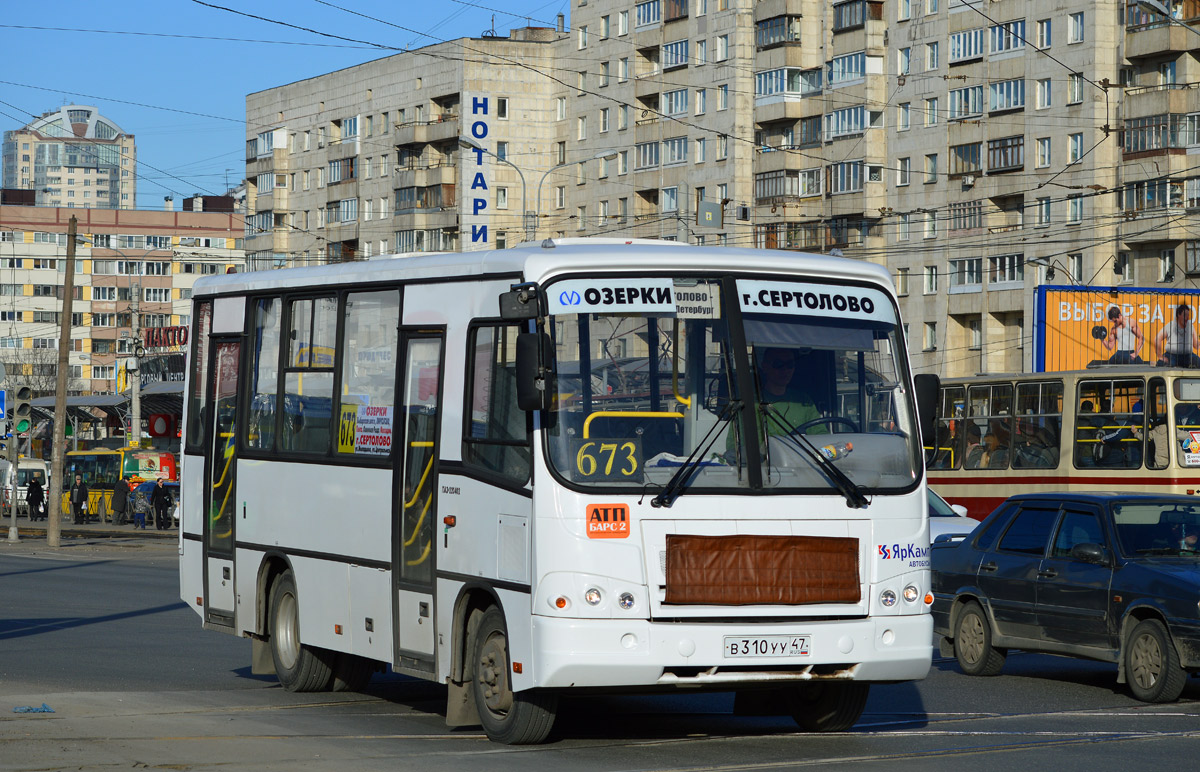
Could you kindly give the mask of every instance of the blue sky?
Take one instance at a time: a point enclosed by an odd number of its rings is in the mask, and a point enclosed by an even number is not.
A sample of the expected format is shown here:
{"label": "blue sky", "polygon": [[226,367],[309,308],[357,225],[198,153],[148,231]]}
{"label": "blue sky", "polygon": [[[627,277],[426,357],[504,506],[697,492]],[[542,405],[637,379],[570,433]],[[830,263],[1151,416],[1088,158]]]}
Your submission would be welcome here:
{"label": "blue sky", "polygon": [[197,193],[219,194],[244,176],[246,94],[386,56],[393,51],[304,31],[212,7],[218,6],[342,37],[403,49],[465,36],[476,37],[493,26],[502,37],[512,27],[553,24],[556,13],[569,13],[569,0],[449,0],[382,2],[355,0],[59,0],[50,5],[6,3],[0,19],[0,46],[7,66],[0,70],[0,129],[18,129],[34,116],[70,103],[90,104],[136,138],[139,162],[138,208],[160,209],[167,194],[177,201]]}

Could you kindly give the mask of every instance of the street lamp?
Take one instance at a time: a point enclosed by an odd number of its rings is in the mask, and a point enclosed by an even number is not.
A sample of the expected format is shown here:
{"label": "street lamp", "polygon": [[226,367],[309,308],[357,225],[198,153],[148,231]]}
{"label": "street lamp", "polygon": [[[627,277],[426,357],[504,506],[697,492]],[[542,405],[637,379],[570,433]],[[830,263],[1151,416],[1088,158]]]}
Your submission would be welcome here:
{"label": "street lamp", "polygon": [[1200,36],[1200,30],[1175,18],[1172,14],[1172,10],[1165,4],[1159,0],[1135,0],[1136,4],[1146,9],[1163,16],[1169,23],[1183,27]]}
{"label": "street lamp", "polygon": [[487,154],[512,168],[518,173],[522,187],[522,215],[525,234],[525,241],[531,240],[530,230],[529,213],[527,209],[526,182],[521,169],[511,162],[488,150],[469,138],[459,136],[458,142],[461,148],[467,150],[474,150],[478,155]]}
{"label": "street lamp", "polygon": [[536,237],[536,229],[540,222],[540,215],[541,193],[542,185],[549,174],[559,169],[580,164],[586,163],[593,160],[610,160],[618,156],[618,152],[614,150],[605,150],[596,153],[592,156],[568,162],[564,162],[557,164],[549,169],[544,173],[539,181],[536,192],[536,209],[534,217],[535,239]]}

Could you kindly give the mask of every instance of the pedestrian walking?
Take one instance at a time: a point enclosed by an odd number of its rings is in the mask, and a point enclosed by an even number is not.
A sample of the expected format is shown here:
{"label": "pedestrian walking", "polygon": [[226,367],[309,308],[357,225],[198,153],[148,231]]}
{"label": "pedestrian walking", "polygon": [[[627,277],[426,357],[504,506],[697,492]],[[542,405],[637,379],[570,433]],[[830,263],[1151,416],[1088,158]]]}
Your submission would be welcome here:
{"label": "pedestrian walking", "polygon": [[155,523],[158,530],[166,530],[170,523],[170,510],[172,502],[170,493],[163,484],[163,479],[159,477],[152,492],[151,499],[151,508],[154,514]]}
{"label": "pedestrian walking", "polygon": [[43,507],[44,503],[44,491],[39,477],[35,477],[28,483],[27,490],[26,501],[28,508],[28,514],[31,521],[35,521],[41,519],[45,519],[45,515]]}
{"label": "pedestrian walking", "polygon": [[76,473],[75,477],[75,481],[70,490],[69,501],[72,507],[74,524],[84,524],[87,512],[89,490],[87,486],[83,481],[81,474]]}
{"label": "pedestrian walking", "polygon": [[128,509],[130,489],[129,482],[129,476],[126,475],[119,479],[114,489],[111,505],[112,513],[112,524],[116,526],[120,526],[124,525],[128,518]]}

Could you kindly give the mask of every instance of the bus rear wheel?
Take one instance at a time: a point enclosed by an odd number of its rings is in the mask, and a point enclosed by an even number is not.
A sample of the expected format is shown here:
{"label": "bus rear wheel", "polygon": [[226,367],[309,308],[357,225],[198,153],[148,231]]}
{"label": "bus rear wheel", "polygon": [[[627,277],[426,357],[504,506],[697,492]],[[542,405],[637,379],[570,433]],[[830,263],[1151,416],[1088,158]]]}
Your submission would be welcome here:
{"label": "bus rear wheel", "polygon": [[475,631],[469,648],[472,671],[470,675],[471,689],[481,723],[489,739],[495,742],[514,745],[542,743],[551,731],[556,714],[558,699],[556,694],[539,690],[513,691],[509,675],[511,667],[507,650],[507,636],[503,614],[497,607],[491,607],[485,612]]}
{"label": "bus rear wheel", "polygon": [[293,573],[286,571],[277,578],[271,587],[268,622],[271,652],[277,677],[283,687],[290,692],[308,692],[325,691],[330,688],[333,678],[332,665],[333,653],[301,643],[298,606],[298,597]]}
{"label": "bus rear wheel", "polygon": [[848,681],[844,682],[819,682],[799,685],[791,692],[790,701],[792,717],[801,728],[810,732],[837,732],[849,730],[862,715],[869,693],[870,683]]}

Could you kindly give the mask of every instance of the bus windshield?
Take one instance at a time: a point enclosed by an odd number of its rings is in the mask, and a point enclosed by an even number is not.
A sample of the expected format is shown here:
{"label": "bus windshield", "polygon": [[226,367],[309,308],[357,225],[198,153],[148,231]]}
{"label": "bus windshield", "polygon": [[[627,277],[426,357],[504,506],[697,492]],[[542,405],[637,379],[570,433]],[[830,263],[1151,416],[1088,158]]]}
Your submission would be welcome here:
{"label": "bus windshield", "polygon": [[562,281],[547,288],[553,322],[557,377],[547,443],[552,466],[569,482],[586,487],[661,487],[688,461],[697,466],[691,480],[692,490],[760,487],[787,492],[831,492],[830,472],[814,457],[821,447],[853,484],[871,493],[909,489],[919,475],[920,453],[894,305],[879,289],[792,282],[702,279],[616,279]]}

